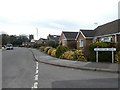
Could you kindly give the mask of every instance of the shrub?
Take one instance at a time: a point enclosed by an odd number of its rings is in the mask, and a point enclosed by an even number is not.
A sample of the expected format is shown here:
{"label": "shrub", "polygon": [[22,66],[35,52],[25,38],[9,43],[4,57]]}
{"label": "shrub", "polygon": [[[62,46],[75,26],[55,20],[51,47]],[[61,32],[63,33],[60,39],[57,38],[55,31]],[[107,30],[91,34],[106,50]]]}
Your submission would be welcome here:
{"label": "shrub", "polygon": [[[96,61],[96,51],[95,53],[94,48],[98,47],[99,48],[103,48],[114,47],[110,44],[112,43],[106,42],[96,42],[91,44],[87,47],[86,48],[85,52],[86,51],[85,53],[88,61]],[[111,52],[107,52],[103,51],[105,52],[99,52],[99,57],[98,57],[100,62],[111,62]]]}
{"label": "shrub", "polygon": [[74,54],[74,58],[75,60],[86,61],[86,59],[84,55],[82,50],[75,50]]}
{"label": "shrub", "polygon": [[30,47],[39,49],[40,46],[41,45],[36,43],[30,46]]}
{"label": "shrub", "polygon": [[64,53],[61,57],[61,58],[66,59],[73,60],[74,58],[74,52],[72,51],[68,51],[64,52]]}
{"label": "shrub", "polygon": [[68,50],[68,47],[66,46],[59,45],[56,50],[56,57],[59,58],[61,58],[59,57],[63,55],[62,54]]}
{"label": "shrub", "polygon": [[43,52],[45,48],[46,47],[42,46],[38,49],[41,49],[39,50]]}
{"label": "shrub", "polygon": [[51,48],[48,50],[48,54],[51,55],[52,51],[56,48]]}
{"label": "shrub", "polygon": [[120,51],[116,53],[115,58],[116,62],[119,63],[120,63]]}
{"label": "shrub", "polygon": [[53,51],[52,49],[51,56],[56,57],[56,49],[54,49]]}
{"label": "shrub", "polygon": [[120,52],[120,43],[116,43],[115,45],[118,52],[119,50]]}
{"label": "shrub", "polygon": [[48,44],[48,46],[55,48],[58,46],[58,42],[51,40],[49,40],[47,44]]}
{"label": "shrub", "polygon": [[46,47],[44,50],[45,53],[47,53],[49,49],[53,48],[51,47]]}

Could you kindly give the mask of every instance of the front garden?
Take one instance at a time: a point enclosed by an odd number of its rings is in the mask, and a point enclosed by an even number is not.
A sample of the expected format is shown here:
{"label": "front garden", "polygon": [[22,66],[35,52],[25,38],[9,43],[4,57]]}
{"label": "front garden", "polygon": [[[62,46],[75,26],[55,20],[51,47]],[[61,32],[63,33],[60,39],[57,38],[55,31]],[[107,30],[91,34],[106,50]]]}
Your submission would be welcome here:
{"label": "front garden", "polygon": [[[120,45],[118,44],[111,43],[105,42],[96,42],[91,44],[87,47],[86,47],[84,51],[82,50],[75,49],[71,49],[66,46],[59,45],[53,48],[54,47],[48,46],[42,46],[38,49],[41,49],[39,50],[47,54],[57,58],[70,60],[85,61],[91,61],[95,62],[96,61],[96,57],[95,53],[94,48],[98,47],[99,48],[111,48],[113,47],[117,49],[117,51],[115,53],[115,61],[116,63],[120,63]],[[111,52],[99,52],[99,62],[111,62]]]}
{"label": "front garden", "polygon": [[62,59],[72,60],[85,61],[86,61],[86,59],[82,50],[72,50],[70,49],[66,46],[59,45],[57,48],[49,47],[51,46],[43,47],[45,46],[40,47],[40,51],[41,51],[54,57]]}

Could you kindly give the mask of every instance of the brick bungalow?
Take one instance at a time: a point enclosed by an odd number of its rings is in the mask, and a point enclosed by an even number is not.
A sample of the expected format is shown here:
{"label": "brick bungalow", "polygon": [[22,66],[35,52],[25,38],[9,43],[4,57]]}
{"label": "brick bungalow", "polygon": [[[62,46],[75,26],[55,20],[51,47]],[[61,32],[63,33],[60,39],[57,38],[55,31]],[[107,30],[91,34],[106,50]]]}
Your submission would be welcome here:
{"label": "brick bungalow", "polygon": [[76,37],[78,33],[79,32],[69,32],[63,31],[61,34],[61,35],[59,39],[59,44],[66,46],[68,46],[70,48],[76,48],[77,44],[76,41]]}
{"label": "brick bungalow", "polygon": [[76,38],[77,44],[77,49],[83,49],[87,46],[92,43],[94,35],[94,30],[80,30]]}
{"label": "brick bungalow", "polygon": [[97,27],[95,30],[80,30],[76,38],[77,42],[77,49],[85,49],[83,48],[89,45],[89,44],[93,42],[100,41],[107,42],[120,43],[120,19],[113,21]]}

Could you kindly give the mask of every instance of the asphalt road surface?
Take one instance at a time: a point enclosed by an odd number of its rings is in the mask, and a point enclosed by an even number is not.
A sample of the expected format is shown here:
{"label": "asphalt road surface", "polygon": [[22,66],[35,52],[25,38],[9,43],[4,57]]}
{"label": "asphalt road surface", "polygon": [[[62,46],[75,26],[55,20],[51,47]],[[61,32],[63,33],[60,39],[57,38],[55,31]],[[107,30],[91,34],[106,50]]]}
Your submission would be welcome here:
{"label": "asphalt road surface", "polygon": [[[41,62],[36,62],[30,50],[31,49],[23,48],[14,48],[14,50],[6,50],[2,52],[2,88],[118,88],[118,74],[114,73],[102,72],[92,71],[71,69],[67,68],[54,66],[46,64],[40,63]],[[42,56],[41,54],[40,56]]]}

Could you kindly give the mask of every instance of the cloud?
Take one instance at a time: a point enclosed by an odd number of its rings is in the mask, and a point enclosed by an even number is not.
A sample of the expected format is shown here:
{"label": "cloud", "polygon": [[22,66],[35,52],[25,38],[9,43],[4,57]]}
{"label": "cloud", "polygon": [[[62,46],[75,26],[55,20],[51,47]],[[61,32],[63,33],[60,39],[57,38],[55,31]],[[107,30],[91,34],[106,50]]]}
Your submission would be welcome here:
{"label": "cloud", "polygon": [[97,26],[93,23],[97,22],[98,24],[99,25],[112,21],[118,18],[118,1],[120,0],[1,0],[0,3],[0,31],[4,31],[10,34],[19,34],[23,33],[27,34],[32,33],[36,34],[36,28],[38,28],[44,30],[40,33],[44,33],[43,37],[45,37],[46,32],[52,33],[55,32],[58,34],[63,30],[71,30],[76,31],[82,28],[85,29],[93,29]]}

